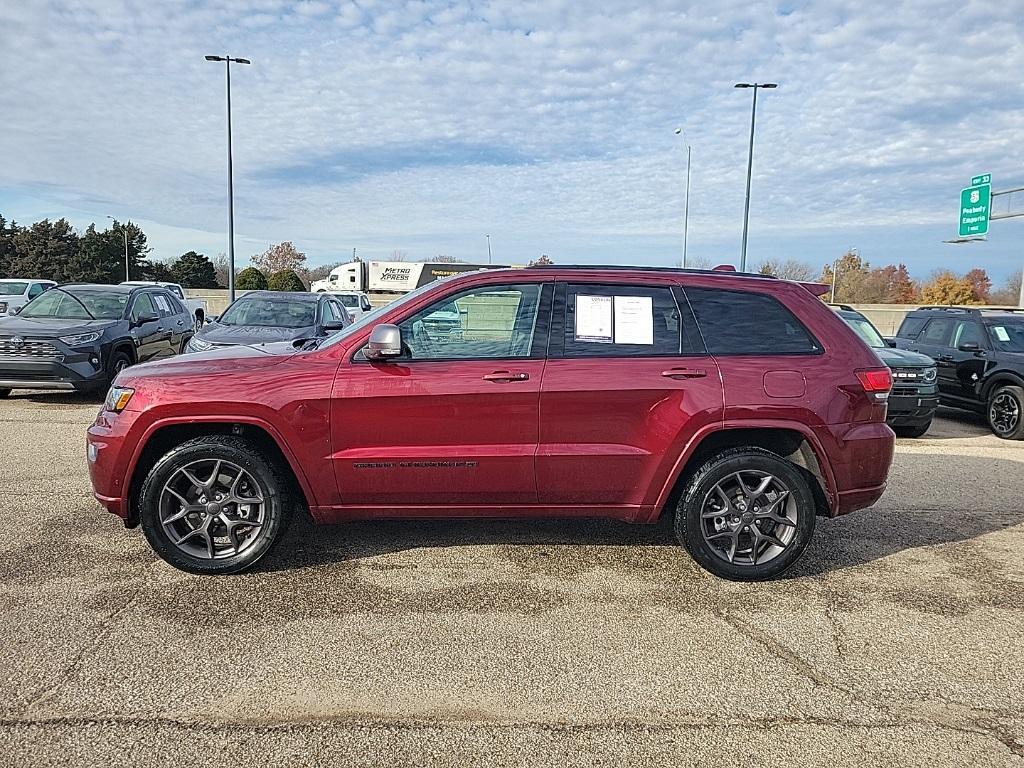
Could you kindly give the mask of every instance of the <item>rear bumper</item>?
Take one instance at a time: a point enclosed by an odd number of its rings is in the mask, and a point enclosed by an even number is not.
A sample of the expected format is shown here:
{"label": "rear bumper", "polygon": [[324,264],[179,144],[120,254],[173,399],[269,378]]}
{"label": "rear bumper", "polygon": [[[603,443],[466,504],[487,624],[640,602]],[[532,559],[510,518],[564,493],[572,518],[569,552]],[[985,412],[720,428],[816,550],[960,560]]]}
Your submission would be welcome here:
{"label": "rear bumper", "polygon": [[876,502],[884,492],[895,446],[895,434],[888,424],[880,422],[869,422],[833,425],[829,428],[835,449],[828,452],[833,456],[832,467],[835,480],[835,493],[832,499],[831,510],[833,515],[841,515],[867,507]]}

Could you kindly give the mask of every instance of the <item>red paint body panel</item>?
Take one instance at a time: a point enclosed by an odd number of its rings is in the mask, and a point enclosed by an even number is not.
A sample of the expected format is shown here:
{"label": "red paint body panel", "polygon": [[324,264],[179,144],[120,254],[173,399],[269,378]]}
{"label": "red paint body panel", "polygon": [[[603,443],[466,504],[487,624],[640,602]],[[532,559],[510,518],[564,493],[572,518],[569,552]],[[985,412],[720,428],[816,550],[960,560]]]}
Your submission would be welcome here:
{"label": "red paint body panel", "polygon": [[[797,356],[694,356],[634,358],[530,358],[372,363],[354,359],[373,326],[359,326],[339,343],[316,350],[235,348],[133,367],[121,374],[117,383],[137,390],[123,414],[101,413],[89,431],[90,473],[96,497],[111,512],[129,519],[128,490],[146,444],[159,430],[172,425],[240,424],[265,430],[280,447],[319,522],[378,517],[521,516],[604,516],[639,522],[656,520],[684,466],[707,436],[719,430],[740,428],[787,429],[803,435],[816,455],[832,515],[870,505],[883,491],[893,451],[893,432],[884,424],[885,406],[867,398],[854,371],[879,366],[877,358],[840,319],[799,284],[729,275],[557,269],[473,272],[437,284],[402,304],[378,311],[376,323],[396,322],[449,294],[482,284],[582,282],[693,286],[767,292],[782,301],[823,344],[824,354]],[[661,374],[679,366],[703,370],[703,377],[676,379]],[[504,369],[526,377],[497,383],[482,377]]]}

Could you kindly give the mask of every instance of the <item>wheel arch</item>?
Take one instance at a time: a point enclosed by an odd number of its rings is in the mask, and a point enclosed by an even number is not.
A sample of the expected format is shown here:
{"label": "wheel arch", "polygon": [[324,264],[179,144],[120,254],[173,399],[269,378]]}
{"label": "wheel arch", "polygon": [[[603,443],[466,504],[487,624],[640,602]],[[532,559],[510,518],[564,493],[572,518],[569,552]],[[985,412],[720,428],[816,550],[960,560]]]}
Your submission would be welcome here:
{"label": "wheel arch", "polygon": [[1024,376],[1013,371],[1003,369],[991,374],[984,383],[981,394],[985,404],[987,404],[989,398],[995,389],[1001,386],[1010,385],[1024,387]]}
{"label": "wheel arch", "polygon": [[119,352],[124,352],[128,354],[133,364],[138,362],[137,350],[133,342],[129,339],[120,339],[113,342],[110,349],[110,357]]}
{"label": "wheel arch", "polygon": [[174,447],[194,438],[222,434],[241,436],[251,441],[279,465],[281,469],[293,483],[295,492],[308,510],[315,501],[311,487],[301,468],[285,442],[272,425],[257,419],[218,419],[198,420],[193,418],[186,420],[170,419],[157,422],[150,426],[139,442],[129,467],[124,487],[128,490],[126,504],[128,515],[125,524],[129,529],[139,524],[138,498],[144,479],[159,459]]}
{"label": "wheel arch", "polygon": [[819,440],[806,425],[792,422],[744,422],[735,424],[714,425],[694,436],[678,458],[653,508],[654,519],[672,510],[686,483],[708,458],[727,449],[749,446],[763,448],[779,455],[800,467],[813,480],[809,484],[814,495],[818,515],[827,516],[835,514],[838,502],[834,477],[824,449]]}

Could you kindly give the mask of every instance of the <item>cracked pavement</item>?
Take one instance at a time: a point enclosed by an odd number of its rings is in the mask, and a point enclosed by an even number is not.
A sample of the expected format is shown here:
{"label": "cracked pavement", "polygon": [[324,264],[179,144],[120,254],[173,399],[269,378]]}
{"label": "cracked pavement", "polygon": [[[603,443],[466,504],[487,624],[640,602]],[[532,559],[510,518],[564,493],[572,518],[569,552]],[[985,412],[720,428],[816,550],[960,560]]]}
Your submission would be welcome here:
{"label": "cracked pavement", "polygon": [[139,531],[127,531],[91,499],[84,457],[84,431],[98,404],[73,396],[23,394],[0,402],[0,491],[5,513],[0,518],[0,765],[344,765],[775,765],[1024,765],[1024,577],[1019,554],[1024,543],[1024,444],[999,441],[973,416],[945,410],[925,440],[900,440],[888,491],[876,507],[833,521],[821,520],[802,562],[780,582],[733,585],[697,569],[665,527],[637,527],[602,521],[468,521],[359,523],[322,529],[299,521],[260,570],[238,577],[203,579],[175,571],[152,555]]}

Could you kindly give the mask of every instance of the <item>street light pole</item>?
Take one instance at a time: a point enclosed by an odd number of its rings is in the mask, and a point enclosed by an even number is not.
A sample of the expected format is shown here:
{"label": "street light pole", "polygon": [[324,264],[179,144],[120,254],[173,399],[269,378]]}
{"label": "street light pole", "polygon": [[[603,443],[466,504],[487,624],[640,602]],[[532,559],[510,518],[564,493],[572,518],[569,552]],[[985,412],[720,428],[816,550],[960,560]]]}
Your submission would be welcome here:
{"label": "street light pole", "polygon": [[250,60],[242,58],[234,58],[227,55],[223,56],[208,55],[204,57],[208,61],[225,62],[226,70],[227,138],[227,166],[228,188],[228,256],[229,302],[233,302],[235,298],[235,269],[234,246],[233,195],[232,127],[231,104],[230,65],[233,62],[240,64],[251,64]]}
{"label": "street light pole", "polygon": [[492,264],[491,238],[490,234],[486,234],[485,237],[486,237],[488,253],[488,265]]}
{"label": "street light pole", "polygon": [[757,90],[760,88],[773,89],[778,87],[776,83],[736,83],[734,88],[753,88],[753,95],[749,143],[744,214],[740,268],[741,273],[746,271],[746,255],[747,251],[750,195],[752,168],[752,161],[756,112]]}
{"label": "street light pole", "polygon": [[[124,238],[125,256],[126,281],[130,281],[130,264],[129,257],[128,238],[127,231],[123,224],[121,226],[121,232]],[[113,216],[107,215],[107,218],[111,220],[116,224],[118,223],[116,219]]]}
{"label": "street light pole", "polygon": [[[688,223],[688,212],[690,192],[691,146],[687,141],[686,191],[685,193],[684,214],[684,228],[683,247],[682,268],[686,269],[687,257]],[[676,135],[682,135],[684,130],[680,127],[675,130]]]}

